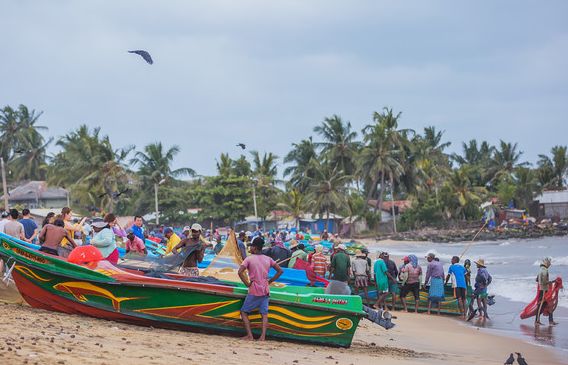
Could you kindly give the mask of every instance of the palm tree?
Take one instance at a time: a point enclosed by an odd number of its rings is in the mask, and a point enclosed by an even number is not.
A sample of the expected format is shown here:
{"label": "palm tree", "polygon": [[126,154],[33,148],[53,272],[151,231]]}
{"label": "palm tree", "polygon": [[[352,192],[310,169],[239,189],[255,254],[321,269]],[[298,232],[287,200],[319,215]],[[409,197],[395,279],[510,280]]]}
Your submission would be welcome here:
{"label": "palm tree", "polygon": [[359,174],[365,182],[367,190],[367,202],[369,202],[377,191],[377,186],[380,180],[379,194],[377,200],[376,208],[381,210],[385,187],[385,179],[390,179],[394,194],[394,179],[399,177],[404,171],[401,163],[404,159],[404,148],[408,142],[408,134],[413,131],[406,129],[398,130],[398,119],[401,114],[394,115],[391,109],[384,108],[383,113],[375,112],[373,116],[375,123],[366,126],[363,130],[365,144],[361,152],[358,171]]}
{"label": "palm tree", "polygon": [[342,173],[336,168],[332,168],[329,163],[320,164],[317,160],[314,160],[314,170],[316,173],[315,177],[311,179],[312,182],[308,191],[308,202],[310,208],[321,216],[324,212],[326,217],[326,229],[329,230],[329,218],[331,210],[335,212],[347,206],[347,199],[346,195],[347,185],[352,177]]}
{"label": "palm tree", "polygon": [[529,168],[523,167],[518,167],[515,171],[515,196],[519,202],[519,206],[523,208],[528,209],[530,204],[533,200],[534,196],[541,193],[542,188],[538,180],[537,173],[533,170]]}
{"label": "palm tree", "polygon": [[278,157],[272,153],[265,153],[261,156],[258,151],[250,151],[253,158],[252,167],[252,182],[254,185],[253,189],[255,193],[255,197],[258,197],[257,203],[257,212],[260,217],[265,218],[268,214],[270,209],[277,204],[277,197],[280,192],[275,186],[278,181],[276,178],[277,176],[277,162]]}
{"label": "palm tree", "polygon": [[313,166],[312,161],[317,159],[316,146],[312,140],[312,136],[303,140],[297,144],[296,143],[292,144],[293,148],[286,156],[284,159],[284,163],[291,164],[293,165],[287,167],[284,171],[284,176],[290,176],[289,182],[302,193],[306,192],[310,183],[309,179],[313,178],[316,174],[310,169]]}
{"label": "palm tree", "polygon": [[517,150],[517,143],[507,143],[500,139],[500,147],[493,152],[493,157],[490,168],[491,175],[493,176],[491,181],[510,177],[516,167],[528,166],[528,162],[520,162],[520,159],[523,152]]}
{"label": "palm tree", "polygon": [[322,152],[330,162],[333,167],[337,167],[339,171],[343,171],[346,174],[351,175],[354,171],[354,160],[358,151],[359,143],[355,141],[357,135],[356,131],[352,131],[350,122],[345,122],[336,114],[329,118],[325,118],[321,125],[315,127],[313,131],[323,137],[324,141],[315,145],[322,148]]}
{"label": "palm tree", "polygon": [[246,177],[251,176],[252,172],[251,165],[244,155],[241,155],[238,159],[234,160],[232,165],[232,169],[235,175],[239,177],[243,176]]}
{"label": "palm tree", "polygon": [[29,134],[24,141],[22,141],[20,146],[21,150],[13,156],[9,164],[11,171],[15,172],[13,176],[15,180],[45,180],[47,175],[48,167],[46,160],[47,160],[47,146],[54,140],[51,137],[46,143],[40,134]]}
{"label": "palm tree", "polygon": [[568,161],[567,146],[554,146],[551,150],[551,158],[545,155],[539,155],[539,162],[538,160],[539,169],[548,170],[549,179],[547,181],[543,181],[543,187],[550,189],[563,190],[566,182],[566,176],[568,172]]}
{"label": "palm tree", "polygon": [[[447,199],[445,205],[448,209],[452,209],[455,216],[461,216],[464,220],[467,219],[468,213],[479,209],[477,207],[481,200],[487,192],[485,188],[476,186],[473,185],[470,179],[470,172],[468,171],[471,167],[465,166],[451,172],[444,186],[445,190],[444,192]],[[447,215],[452,215],[449,211]]]}
{"label": "palm tree", "polygon": [[233,161],[229,156],[227,153],[222,153],[220,156],[220,160],[216,162],[217,170],[219,175],[222,176],[227,177],[231,175],[232,175]]}
{"label": "palm tree", "polygon": [[156,224],[159,224],[158,197],[158,186],[169,179],[173,179],[185,176],[195,176],[195,171],[190,168],[181,168],[173,170],[171,166],[174,158],[180,151],[179,147],[175,145],[165,151],[161,142],[155,142],[144,147],[144,152],[139,151],[135,153],[134,157],[131,161],[131,165],[139,167],[138,173],[147,184],[147,188],[152,183],[154,190],[155,204],[156,220]]}
{"label": "palm tree", "polygon": [[278,205],[290,213],[294,217],[295,221],[296,227],[299,228],[299,220],[305,211],[306,204],[305,200],[305,196],[297,189],[292,189],[282,195],[280,203]]}

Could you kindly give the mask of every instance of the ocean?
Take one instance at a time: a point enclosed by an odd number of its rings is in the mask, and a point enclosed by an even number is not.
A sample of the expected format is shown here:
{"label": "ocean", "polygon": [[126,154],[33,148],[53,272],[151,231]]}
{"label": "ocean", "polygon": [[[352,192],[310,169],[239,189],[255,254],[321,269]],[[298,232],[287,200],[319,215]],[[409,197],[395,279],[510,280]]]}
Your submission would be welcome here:
{"label": "ocean", "polygon": [[[568,237],[548,237],[532,240],[478,242],[448,243],[399,243],[387,244],[377,249],[387,251],[393,256],[417,255],[424,270],[427,264],[424,256],[429,252],[435,252],[443,264],[446,272],[452,256],[459,256],[467,249],[462,261],[468,258],[473,262],[480,258],[484,259],[488,270],[493,277],[493,281],[489,288],[489,294],[495,294],[496,303],[488,308],[491,320],[484,323],[474,320],[464,325],[483,327],[502,334],[521,338],[539,345],[554,347],[563,351],[568,351],[568,293],[564,290],[560,292],[558,307],[554,314],[555,321],[561,323],[556,326],[548,326],[548,318],[544,317],[540,320],[544,325],[535,329],[534,317],[521,321],[519,314],[527,304],[533,300],[536,294],[536,279],[542,258],[547,256],[552,258],[552,265],[550,269],[550,281],[559,276],[568,281]],[[472,269],[472,278],[476,271],[474,263]]]}

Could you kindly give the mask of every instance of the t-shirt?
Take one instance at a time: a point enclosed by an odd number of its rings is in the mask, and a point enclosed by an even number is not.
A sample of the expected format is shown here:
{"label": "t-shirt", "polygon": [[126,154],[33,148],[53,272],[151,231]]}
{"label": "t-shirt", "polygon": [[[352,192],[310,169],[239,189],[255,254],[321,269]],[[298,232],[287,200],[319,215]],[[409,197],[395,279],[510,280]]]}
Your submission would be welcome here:
{"label": "t-shirt", "polygon": [[349,279],[349,270],[351,266],[351,262],[348,255],[342,251],[340,251],[333,256],[331,263],[331,267],[333,271],[333,279],[339,281],[347,282]]}
{"label": "t-shirt", "polygon": [[5,225],[8,221],[7,219],[1,219],[0,222],[0,232],[4,233],[4,229]]}
{"label": "t-shirt", "polygon": [[352,266],[354,275],[368,275],[368,273],[370,269],[367,262],[366,258],[357,258],[353,261]]}
{"label": "t-shirt", "polygon": [[29,240],[33,235],[38,226],[34,220],[27,218],[19,220],[19,221],[23,226],[24,227],[25,237]]}
{"label": "t-shirt", "polygon": [[134,238],[131,242],[128,238],[125,242],[125,245],[127,250],[144,254],[145,246],[144,241],[139,238],[135,236],[134,235]]}
{"label": "t-shirt", "polygon": [[174,248],[181,242],[181,238],[175,233],[173,233],[167,241],[167,245],[165,253],[167,255],[171,254]]}
{"label": "t-shirt", "polygon": [[453,264],[449,267],[448,272],[448,274],[452,274],[454,276],[455,280],[456,287],[461,288],[466,288],[465,274],[466,272],[465,268],[461,265],[457,264]]}
{"label": "t-shirt", "polygon": [[289,261],[288,267],[290,268],[294,268],[295,264],[297,259],[307,260],[307,253],[300,249],[295,250],[297,251],[292,252],[291,257],[291,258]]}
{"label": "t-shirt", "polygon": [[420,275],[422,275],[422,268],[418,264],[416,268],[412,266],[412,264],[408,263],[410,264],[406,264],[402,269],[401,272],[406,273],[407,273],[407,278],[406,283],[409,284],[419,283],[420,279]]}
{"label": "t-shirt", "polygon": [[547,291],[549,286],[549,272],[547,267],[541,264],[539,273],[537,279],[540,290]]}
{"label": "t-shirt", "polygon": [[241,258],[244,259],[247,257],[246,248],[246,247],[243,241],[239,239],[237,241],[238,248],[241,255]]}
{"label": "t-shirt", "polygon": [[388,277],[389,283],[395,283],[398,276],[398,269],[395,262],[394,261],[389,259],[387,263],[386,261],[387,269],[388,271],[395,280],[392,280],[389,278]]}
{"label": "t-shirt", "polygon": [[140,227],[136,225],[133,225],[131,228],[135,236],[143,240],[145,239],[144,235],[144,231],[143,227]]}
{"label": "t-shirt", "polygon": [[4,231],[7,235],[20,239],[21,235],[24,234],[24,226],[19,222],[14,220],[10,220],[5,224],[4,229]]}
{"label": "t-shirt", "polygon": [[387,273],[388,271],[387,266],[383,259],[377,259],[379,260],[375,261],[374,268],[373,272],[374,271],[376,283],[377,287],[381,290],[385,290],[388,289],[388,278]]}
{"label": "t-shirt", "polygon": [[259,254],[255,254],[248,256],[240,265],[247,269],[251,285],[249,288],[248,293],[255,296],[264,296],[269,295],[269,290],[268,275],[270,268],[276,265],[276,262],[271,258],[265,255]]}
{"label": "t-shirt", "polygon": [[322,253],[314,253],[312,256],[312,267],[314,271],[317,275],[324,276],[327,270],[327,260],[326,256]]}

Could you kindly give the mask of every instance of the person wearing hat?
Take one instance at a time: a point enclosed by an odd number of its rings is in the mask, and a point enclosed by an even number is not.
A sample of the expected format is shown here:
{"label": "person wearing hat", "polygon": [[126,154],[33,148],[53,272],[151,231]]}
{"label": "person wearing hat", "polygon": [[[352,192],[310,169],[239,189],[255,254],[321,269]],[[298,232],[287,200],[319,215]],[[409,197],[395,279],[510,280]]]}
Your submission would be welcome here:
{"label": "person wearing hat", "polygon": [[187,255],[179,270],[180,274],[190,277],[198,277],[199,275],[198,263],[203,261],[204,256],[205,246],[201,237],[202,229],[201,225],[195,222],[191,227],[191,236],[183,240],[173,248],[172,252],[175,254],[179,254],[180,249],[187,253]]}
{"label": "person wearing hat", "polygon": [[431,314],[431,308],[432,304],[437,304],[437,309],[438,315],[440,314],[440,310],[441,302],[445,299],[444,290],[444,271],[442,263],[438,260],[437,261],[434,253],[428,253],[426,257],[428,264],[424,284],[426,287],[429,282],[428,295],[428,314]]}
{"label": "person wearing hat", "polygon": [[358,294],[360,290],[363,290],[365,297],[367,303],[371,303],[368,296],[368,285],[370,274],[370,267],[367,261],[366,256],[361,250],[356,250],[355,255],[355,259],[352,263],[352,267],[353,273],[355,280],[355,294]]}
{"label": "person wearing hat", "polygon": [[115,265],[118,263],[119,256],[116,244],[116,239],[111,227],[108,222],[102,221],[97,221],[92,223],[93,231],[94,229],[95,234],[91,240],[91,245],[97,248],[101,253],[105,260],[110,262]]}
{"label": "person wearing hat", "polygon": [[133,252],[139,254],[143,255],[147,255],[147,250],[144,242],[140,238],[135,235],[133,230],[130,227],[126,232],[125,248],[127,253]]}
{"label": "person wearing hat", "polygon": [[164,230],[164,236],[166,239],[166,248],[165,255],[171,255],[174,248],[175,247],[181,242],[181,238],[175,233],[171,227],[166,227]]}
{"label": "person wearing hat", "polygon": [[304,250],[305,246],[303,243],[299,243],[295,240],[291,240],[290,244],[291,256],[288,266],[290,268],[294,268],[297,259],[300,259],[306,261],[308,256],[306,252]]}
{"label": "person wearing hat", "polygon": [[487,288],[491,284],[492,280],[491,276],[487,270],[483,259],[479,258],[475,263],[477,267],[477,272],[475,280],[474,288],[473,297],[477,299],[478,308],[482,319],[489,319],[487,312],[488,307],[487,302],[488,293]]}
{"label": "person wearing hat", "polygon": [[[542,313],[545,302],[545,295],[547,291],[551,288],[550,286],[553,282],[549,280],[549,268],[551,265],[551,258],[547,257],[542,260],[539,273],[537,277],[538,286],[539,290],[538,297],[539,304],[535,319],[535,325],[543,325],[540,321],[540,317]],[[549,308],[549,325],[554,325],[558,324],[553,320],[553,308]]]}
{"label": "person wearing hat", "polygon": [[336,249],[337,251],[333,256],[331,260],[330,269],[330,278],[334,280],[343,282],[347,284],[351,275],[351,261],[346,251],[346,246],[343,244],[339,244]]}

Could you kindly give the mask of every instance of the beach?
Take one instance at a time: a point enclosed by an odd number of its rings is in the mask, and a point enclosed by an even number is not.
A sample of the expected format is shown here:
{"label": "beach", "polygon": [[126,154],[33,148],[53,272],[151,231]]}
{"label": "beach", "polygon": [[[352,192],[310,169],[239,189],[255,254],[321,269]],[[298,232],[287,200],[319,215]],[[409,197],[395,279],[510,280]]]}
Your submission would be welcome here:
{"label": "beach", "polygon": [[486,331],[465,326],[450,318],[395,312],[397,326],[388,332],[366,320],[362,322],[356,334],[352,347],[348,349],[332,348],[284,342],[268,341],[264,343],[247,341],[237,338],[142,327],[86,317],[49,312],[32,308],[26,305],[0,304],[0,364],[80,364],[85,365],[203,363],[239,364],[245,362],[252,364],[274,363],[279,364],[373,364],[388,360],[388,364],[501,364],[512,351],[520,351],[530,364],[567,364],[551,349],[527,344],[519,340],[491,334]]}

